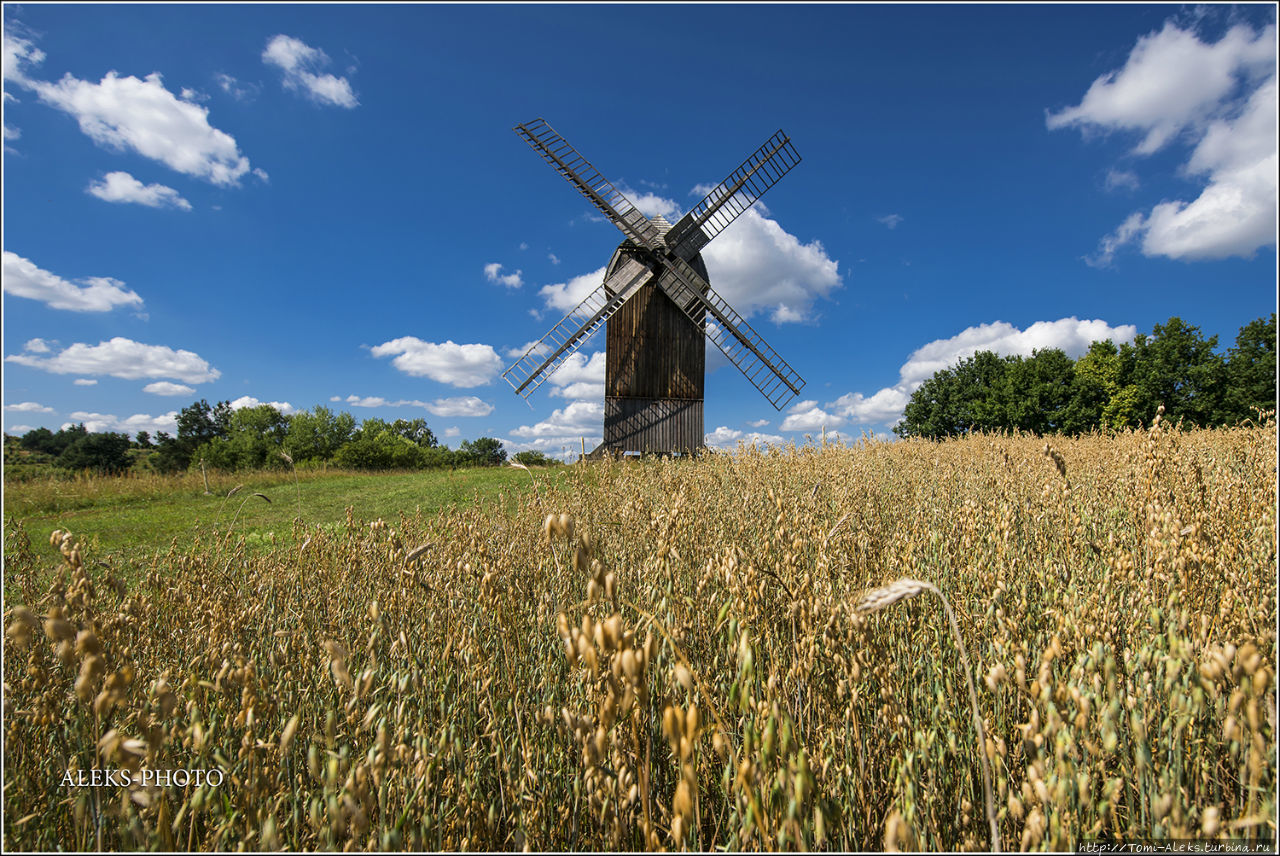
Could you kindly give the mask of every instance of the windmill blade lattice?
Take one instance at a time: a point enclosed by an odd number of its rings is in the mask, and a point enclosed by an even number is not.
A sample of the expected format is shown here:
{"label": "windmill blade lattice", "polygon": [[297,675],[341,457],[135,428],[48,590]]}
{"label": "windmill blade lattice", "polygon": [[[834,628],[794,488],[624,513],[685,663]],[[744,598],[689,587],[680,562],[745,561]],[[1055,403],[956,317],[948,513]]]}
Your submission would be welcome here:
{"label": "windmill blade lattice", "polygon": [[688,261],[802,160],[791,144],[789,137],[779,130],[671,228],[665,236],[666,245],[683,259]]}
{"label": "windmill blade lattice", "polygon": [[643,286],[653,278],[653,272],[639,261],[631,259],[616,271],[537,342],[514,364],[502,375],[525,400],[599,329],[628,300]]}
{"label": "windmill blade lattice", "polygon": [[779,411],[799,394],[805,382],[743,318],[689,265],[676,256],[666,258],[669,266],[659,274],[658,285],[693,322],[701,326],[709,314],[716,323],[707,329],[707,336],[765,397]]}
{"label": "windmill blade lattice", "polygon": [[660,235],[645,216],[588,161],[549,125],[541,117],[531,122],[518,125],[513,129],[630,239],[640,246],[655,249],[661,245]]}

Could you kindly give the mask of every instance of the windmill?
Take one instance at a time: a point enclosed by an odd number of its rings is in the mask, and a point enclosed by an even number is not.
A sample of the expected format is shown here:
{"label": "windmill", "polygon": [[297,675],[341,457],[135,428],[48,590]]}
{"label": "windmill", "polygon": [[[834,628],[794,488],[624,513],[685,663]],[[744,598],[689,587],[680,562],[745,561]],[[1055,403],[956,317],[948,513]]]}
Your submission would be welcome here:
{"label": "windmill", "polygon": [[606,269],[604,282],[527,350],[502,376],[526,399],[600,328],[606,326],[606,381],[603,442],[597,451],[657,453],[692,452],[704,446],[703,407],[706,339],[710,339],[778,411],[803,388],[804,381],[724,299],[711,289],[700,251],[801,160],[786,135],[779,130],[673,226],[660,216],[647,218],[541,117],[512,129],[626,235]]}

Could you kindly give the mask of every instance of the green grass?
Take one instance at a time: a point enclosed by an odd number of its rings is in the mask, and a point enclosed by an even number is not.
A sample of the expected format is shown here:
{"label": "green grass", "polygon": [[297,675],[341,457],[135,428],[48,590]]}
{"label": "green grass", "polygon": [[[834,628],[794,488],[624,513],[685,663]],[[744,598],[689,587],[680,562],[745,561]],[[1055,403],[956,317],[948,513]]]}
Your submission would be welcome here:
{"label": "green grass", "polygon": [[296,518],[309,528],[345,523],[348,506],[357,520],[370,521],[381,518],[394,522],[401,513],[430,515],[449,505],[477,503],[487,505],[531,489],[532,483],[565,477],[562,469],[526,471],[511,467],[381,473],[303,471],[298,474],[277,471],[209,476],[210,495],[206,495],[200,474],[175,477],[50,479],[6,484],[4,503],[6,529],[17,521],[27,533],[37,552],[44,551],[54,529],[71,530],[95,558],[130,567],[176,542],[182,548],[216,528],[224,534],[234,519],[234,535],[243,536],[249,551],[266,550],[274,538],[290,537]]}

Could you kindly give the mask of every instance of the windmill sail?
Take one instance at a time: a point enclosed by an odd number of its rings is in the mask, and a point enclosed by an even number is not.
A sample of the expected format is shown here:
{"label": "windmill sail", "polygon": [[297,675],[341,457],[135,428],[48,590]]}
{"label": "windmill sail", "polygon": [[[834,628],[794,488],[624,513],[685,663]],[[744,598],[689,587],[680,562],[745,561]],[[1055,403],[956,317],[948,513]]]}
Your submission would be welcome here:
{"label": "windmill sail", "polygon": [[725,300],[711,289],[708,283],[690,266],[679,257],[671,256],[666,259],[668,266],[659,274],[658,285],[694,323],[702,326],[708,319],[715,323],[706,325],[707,336],[769,401],[779,411],[798,395],[805,382]]}
{"label": "windmill sail", "polygon": [[541,117],[531,122],[517,125],[514,130],[630,239],[640,246],[654,249],[661,245],[660,235],[640,211],[547,123]]}
{"label": "windmill sail", "polygon": [[787,136],[779,130],[671,228],[665,237],[666,245],[685,261],[689,260],[778,181],[801,160]]}
{"label": "windmill sail", "polygon": [[601,327],[632,296],[653,277],[652,271],[644,264],[634,259],[629,259],[536,343],[531,346],[522,357],[502,375],[525,400]]}

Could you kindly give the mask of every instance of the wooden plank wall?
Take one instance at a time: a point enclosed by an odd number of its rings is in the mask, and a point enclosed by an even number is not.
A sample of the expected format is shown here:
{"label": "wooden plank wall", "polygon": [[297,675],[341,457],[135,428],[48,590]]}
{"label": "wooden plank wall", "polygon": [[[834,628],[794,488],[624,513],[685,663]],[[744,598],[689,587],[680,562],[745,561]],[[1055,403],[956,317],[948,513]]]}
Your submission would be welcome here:
{"label": "wooden plank wall", "polygon": [[[691,321],[653,282],[644,286],[608,320],[606,332],[606,395],[652,399],[702,399],[704,394],[705,355],[706,341],[703,329]],[[615,254],[609,273],[625,254],[625,250]],[[705,268],[697,256],[695,268],[705,275]]]}
{"label": "wooden plank wall", "polygon": [[612,451],[652,453],[686,452],[703,448],[704,442],[703,403],[702,399],[660,399],[656,400],[605,396],[604,445]]}

